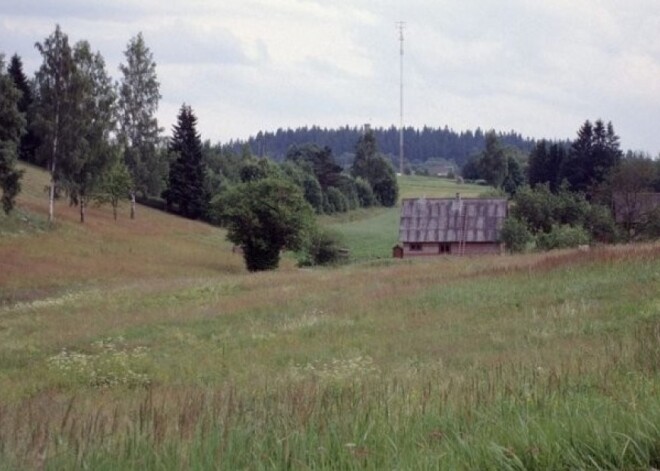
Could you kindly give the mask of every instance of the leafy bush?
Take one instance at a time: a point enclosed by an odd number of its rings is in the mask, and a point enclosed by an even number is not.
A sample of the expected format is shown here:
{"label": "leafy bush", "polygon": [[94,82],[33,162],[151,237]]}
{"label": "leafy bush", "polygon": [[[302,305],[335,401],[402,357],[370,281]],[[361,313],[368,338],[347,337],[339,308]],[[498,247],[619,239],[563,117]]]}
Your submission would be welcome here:
{"label": "leafy bush", "polygon": [[225,223],[228,230],[227,239],[242,247],[247,269],[253,271],[276,269],[279,263],[280,251],[284,249],[297,250],[303,245],[308,232],[313,225],[313,210],[305,200],[300,188],[288,180],[270,177],[237,185],[227,190],[212,202],[213,220]]}
{"label": "leafy bush", "polygon": [[330,187],[326,190],[327,202],[324,208],[325,212],[329,214],[340,212],[346,212],[349,208],[349,204],[347,199],[345,195],[338,189],[334,187]]}
{"label": "leafy bush", "polygon": [[591,205],[585,219],[585,227],[589,232],[594,240],[604,243],[616,243],[620,238],[620,232],[616,225],[611,212],[607,207],[600,205]]}
{"label": "leafy bush", "polygon": [[643,216],[638,228],[638,231],[636,237],[641,240],[654,240],[660,238],[660,208],[656,208],[656,209]]}
{"label": "leafy bush", "polygon": [[503,242],[505,243],[506,249],[512,252],[524,252],[528,244],[533,241],[533,237],[527,228],[525,223],[516,218],[511,217],[506,219],[502,228],[501,237]]}
{"label": "leafy bush", "polygon": [[566,225],[553,225],[550,231],[546,233],[539,234],[536,239],[537,246],[541,249],[547,250],[576,247],[580,245],[589,244],[590,240],[589,233],[583,227]]}
{"label": "leafy bush", "polygon": [[337,264],[343,261],[342,248],[344,244],[341,234],[335,231],[321,229],[312,231],[299,260],[299,266],[329,265]]}
{"label": "leafy bush", "polygon": [[355,183],[358,196],[359,203],[361,207],[370,207],[376,204],[376,199],[370,184],[365,180],[359,177],[355,178]]}

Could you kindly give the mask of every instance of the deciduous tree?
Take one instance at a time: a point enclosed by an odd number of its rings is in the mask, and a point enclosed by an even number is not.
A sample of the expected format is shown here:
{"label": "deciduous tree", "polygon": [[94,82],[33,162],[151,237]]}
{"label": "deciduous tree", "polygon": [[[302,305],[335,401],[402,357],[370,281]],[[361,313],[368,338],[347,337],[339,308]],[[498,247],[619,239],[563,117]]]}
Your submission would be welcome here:
{"label": "deciduous tree", "polygon": [[50,174],[49,199],[49,223],[54,222],[54,204],[56,189],[61,177],[60,165],[71,156],[78,136],[78,110],[76,74],[72,51],[68,41],[68,37],[57,24],[55,31],[41,43],[34,45],[42,56],[43,61],[35,76],[36,103],[35,108],[35,129],[41,143],[37,151],[39,160],[46,163]]}
{"label": "deciduous tree", "polygon": [[352,167],[351,172],[354,177],[360,177],[369,183],[372,188],[375,197],[378,202],[384,206],[390,207],[395,205],[398,199],[398,183],[396,179],[396,175],[390,161],[378,153],[374,134],[371,129],[367,129],[356,144],[356,156]]}
{"label": "deciduous tree", "polygon": [[117,158],[111,168],[104,174],[99,187],[99,191],[95,195],[96,200],[101,204],[110,203],[113,210],[113,214],[114,220],[117,220],[118,212],[118,207],[121,201],[128,198],[133,187],[130,173],[122,159]]}
{"label": "deciduous tree", "polygon": [[495,131],[488,131],[485,136],[485,148],[480,157],[478,164],[480,174],[483,179],[491,185],[500,189],[507,174],[507,161],[504,150],[500,144]]}
{"label": "deciduous tree", "polygon": [[112,163],[114,155],[110,140],[116,124],[115,115],[116,93],[111,80],[106,71],[104,59],[99,52],[93,53],[87,40],[75,44],[73,53],[75,68],[75,89],[77,132],[77,138],[73,144],[71,155],[61,165],[62,185],[72,204],[78,204],[80,209],[80,221],[85,222],[86,208],[88,203],[93,197],[105,173]]}
{"label": "deciduous tree", "polygon": [[305,200],[300,188],[287,180],[270,177],[233,186],[214,201],[213,208],[217,219],[225,223],[228,230],[227,238],[232,242],[242,247],[245,263],[249,271],[276,269],[280,259],[280,253],[283,249],[296,250],[301,247],[313,222],[313,210]]}
{"label": "deciduous tree", "polygon": [[147,46],[141,33],[130,40],[124,54],[127,63],[119,65],[122,76],[119,89],[120,141],[124,148],[124,156],[125,162],[131,173],[134,186],[131,191],[131,218],[135,218],[135,202],[137,192],[152,195],[160,195],[165,178],[164,162],[160,161],[157,149],[160,131],[156,117],[159,101],[161,97],[156,72],[156,65],[151,52]]}

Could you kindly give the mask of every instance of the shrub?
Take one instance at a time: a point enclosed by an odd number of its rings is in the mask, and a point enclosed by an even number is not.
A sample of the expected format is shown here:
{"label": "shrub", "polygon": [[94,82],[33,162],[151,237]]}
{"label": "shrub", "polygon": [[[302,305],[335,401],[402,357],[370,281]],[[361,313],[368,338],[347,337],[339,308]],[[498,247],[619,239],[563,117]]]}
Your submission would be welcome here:
{"label": "shrub", "polygon": [[355,181],[356,188],[358,196],[359,203],[361,207],[370,207],[376,204],[376,199],[370,184],[362,178],[357,177]]}
{"label": "shrub", "polygon": [[344,212],[348,211],[349,207],[348,201],[345,195],[338,189],[334,187],[330,187],[326,190],[327,200],[327,211],[325,212],[331,213],[340,212]]}
{"label": "shrub", "polygon": [[343,239],[341,235],[337,232],[324,229],[312,231],[310,235],[305,247],[299,259],[299,266],[330,265],[340,263],[343,259],[342,251]]}
{"label": "shrub", "polygon": [[594,240],[604,243],[613,243],[620,239],[620,235],[611,212],[607,207],[600,205],[592,205],[589,210],[585,218],[585,227],[589,232]]}
{"label": "shrub", "polygon": [[505,244],[506,249],[512,252],[524,252],[528,244],[533,241],[533,237],[527,228],[525,223],[516,218],[511,217],[506,219],[502,228],[501,236],[502,240]]}
{"label": "shrub", "polygon": [[539,234],[536,239],[537,246],[543,250],[548,250],[575,247],[582,245],[589,244],[590,240],[589,232],[582,227],[578,226],[574,227],[569,225],[553,225],[550,231],[546,233]]}

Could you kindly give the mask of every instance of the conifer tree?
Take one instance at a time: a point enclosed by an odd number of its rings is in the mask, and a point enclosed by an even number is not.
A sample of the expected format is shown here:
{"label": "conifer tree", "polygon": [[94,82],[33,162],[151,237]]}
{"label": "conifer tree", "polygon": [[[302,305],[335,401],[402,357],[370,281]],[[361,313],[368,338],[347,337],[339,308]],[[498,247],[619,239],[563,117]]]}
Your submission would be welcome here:
{"label": "conifer tree", "polygon": [[16,168],[17,147],[25,126],[25,121],[18,108],[18,103],[20,99],[20,91],[15,87],[12,79],[4,70],[4,57],[0,54],[0,189],[2,193],[2,203],[3,211],[7,214],[13,209],[16,195],[20,192],[20,180],[22,172]]}
{"label": "conifer tree", "polygon": [[9,74],[13,80],[14,84],[21,94],[18,104],[18,111],[23,114],[26,121],[26,131],[22,136],[19,143],[18,156],[21,160],[32,163],[36,163],[35,153],[38,146],[38,142],[32,124],[31,107],[33,103],[33,94],[31,85],[24,73],[22,61],[18,55],[14,54],[11,59],[8,69]]}
{"label": "conifer tree", "polygon": [[169,150],[173,158],[169,173],[168,187],[166,193],[167,207],[174,208],[181,215],[192,219],[196,219],[206,216],[209,197],[206,190],[205,179],[205,165],[203,160],[201,139],[196,129],[197,119],[194,114],[191,107],[184,104],[181,108],[173,129],[173,136],[169,144]]}
{"label": "conifer tree", "polygon": [[572,191],[581,191],[590,195],[598,184],[602,183],[621,160],[622,153],[619,147],[619,138],[614,132],[611,122],[605,125],[601,119],[592,124],[587,119],[578,132],[578,137],[573,143],[561,171],[561,177],[569,182]]}

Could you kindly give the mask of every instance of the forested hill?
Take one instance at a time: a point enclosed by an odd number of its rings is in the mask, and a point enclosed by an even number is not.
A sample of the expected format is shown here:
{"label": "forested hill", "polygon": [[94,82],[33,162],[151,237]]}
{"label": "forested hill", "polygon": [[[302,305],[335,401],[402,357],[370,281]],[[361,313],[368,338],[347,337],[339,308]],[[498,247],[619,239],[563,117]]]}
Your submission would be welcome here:
{"label": "forested hill", "polygon": [[[343,163],[343,156],[354,153],[355,144],[362,133],[362,128],[345,126],[337,129],[330,129],[314,126],[294,129],[279,129],[275,132],[261,132],[245,141],[231,141],[230,146],[238,153],[247,142],[253,154],[261,156],[269,156],[276,160],[282,160],[291,146],[312,143],[322,146],[329,146],[338,160]],[[420,163],[432,159],[446,159],[462,166],[470,156],[483,150],[485,141],[485,132],[479,128],[475,131],[467,131],[457,132],[445,126],[444,128],[425,127],[419,130],[408,126],[404,131],[404,154],[411,163]],[[373,128],[376,138],[379,150],[386,155],[399,156],[399,130],[393,126],[389,128]],[[529,152],[534,144],[532,139],[524,138],[519,134],[512,131],[498,134],[501,143],[506,146],[514,146],[525,152]]]}

